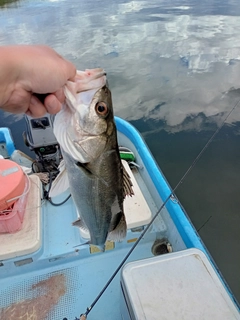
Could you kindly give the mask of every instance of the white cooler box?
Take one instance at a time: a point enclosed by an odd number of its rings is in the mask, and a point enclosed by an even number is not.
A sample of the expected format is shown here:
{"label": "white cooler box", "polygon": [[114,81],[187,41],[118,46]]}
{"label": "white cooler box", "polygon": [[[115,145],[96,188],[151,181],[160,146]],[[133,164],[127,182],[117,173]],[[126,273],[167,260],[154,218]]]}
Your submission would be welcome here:
{"label": "white cooler box", "polygon": [[156,257],[128,263],[124,267],[121,275],[122,297],[121,314],[123,320],[193,320],[197,319],[202,320],[227,320],[240,319],[240,315],[239,311],[233,302],[224,286],[207,258],[203,252],[197,249],[188,249],[180,252],[171,253]]}

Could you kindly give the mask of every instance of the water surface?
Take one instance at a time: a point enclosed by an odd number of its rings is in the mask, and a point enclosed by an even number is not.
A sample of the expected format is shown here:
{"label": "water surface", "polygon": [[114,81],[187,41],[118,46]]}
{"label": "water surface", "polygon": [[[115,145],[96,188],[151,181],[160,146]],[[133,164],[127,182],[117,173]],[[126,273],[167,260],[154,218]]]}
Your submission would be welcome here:
{"label": "water surface", "polygon": [[[159,165],[172,187],[175,186],[216,129],[220,127],[227,114],[240,99],[240,6],[236,0],[188,1],[183,0],[162,1],[158,0],[144,1],[110,0],[95,1],[64,0],[8,1],[0,0],[0,45],[15,44],[47,44],[74,63],[78,69],[92,68],[101,66],[106,69],[113,96],[115,114],[129,121],[137,127],[144,137]],[[237,298],[240,302],[240,195],[240,105],[238,105],[230,116],[221,130],[177,192],[179,198],[210,252]],[[17,148],[27,150],[23,145],[21,135],[25,125],[21,115],[14,116],[0,112],[0,126],[9,126],[13,133]]]}

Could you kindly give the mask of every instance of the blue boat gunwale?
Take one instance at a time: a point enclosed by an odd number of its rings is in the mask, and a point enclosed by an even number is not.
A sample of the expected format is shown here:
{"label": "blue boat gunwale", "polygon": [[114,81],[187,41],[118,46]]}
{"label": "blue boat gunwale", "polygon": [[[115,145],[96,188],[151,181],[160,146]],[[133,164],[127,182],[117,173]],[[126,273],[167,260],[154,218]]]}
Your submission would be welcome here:
{"label": "blue boat gunwale", "polygon": [[[115,117],[115,121],[117,126],[117,130],[127,136],[137,148],[139,154],[142,159],[145,166],[163,202],[173,193],[166,179],[161,170],[155,161],[149,149],[142,138],[140,134],[131,124],[120,118]],[[166,205],[171,217],[180,233],[187,248],[195,247],[201,250],[208,255],[206,249],[201,240],[196,230],[192,224],[185,211],[181,206],[179,201],[176,202],[168,201]]]}
{"label": "blue boat gunwale", "polygon": [[[170,196],[173,192],[164,175],[154,159],[148,147],[141,136],[137,129],[128,122],[116,116],[115,117],[115,121],[118,131],[129,138],[129,139],[135,146],[143,162],[145,167],[149,174],[157,191],[161,198],[163,202]],[[231,290],[212,257],[203,243],[198,233],[180,202],[180,201],[173,202],[171,201],[167,201],[166,205],[165,205],[174,223],[179,231],[182,238],[187,248],[197,248],[204,252],[207,257],[212,265],[229,294],[229,295],[239,310],[240,310],[240,305]],[[174,195],[177,199],[175,193]]]}
{"label": "blue boat gunwale", "polygon": [[1,127],[0,132],[0,144],[1,142],[6,144],[6,147],[9,157],[11,156],[15,149],[15,147],[11,133],[11,131],[6,127]]}

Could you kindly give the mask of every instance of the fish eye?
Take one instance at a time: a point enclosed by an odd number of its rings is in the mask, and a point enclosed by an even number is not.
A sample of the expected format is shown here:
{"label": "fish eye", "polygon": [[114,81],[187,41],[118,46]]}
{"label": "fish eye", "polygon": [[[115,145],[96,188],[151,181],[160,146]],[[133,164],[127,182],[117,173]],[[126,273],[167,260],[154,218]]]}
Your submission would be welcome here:
{"label": "fish eye", "polygon": [[96,112],[99,116],[106,117],[108,115],[108,111],[109,111],[107,106],[106,103],[102,102],[100,102],[96,104],[95,108]]}

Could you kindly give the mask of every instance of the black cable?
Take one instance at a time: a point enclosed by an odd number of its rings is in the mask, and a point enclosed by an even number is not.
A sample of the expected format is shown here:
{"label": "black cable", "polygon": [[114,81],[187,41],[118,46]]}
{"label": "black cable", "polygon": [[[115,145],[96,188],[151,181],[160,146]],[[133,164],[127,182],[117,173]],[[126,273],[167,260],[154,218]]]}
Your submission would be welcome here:
{"label": "black cable", "polygon": [[68,200],[71,196],[71,194],[69,194],[67,198],[61,202],[59,203],[54,203],[49,196],[50,191],[52,186],[52,180],[53,182],[52,173],[49,171],[48,170],[49,176],[49,186],[48,190],[44,190],[44,199],[45,199],[50,202],[53,206],[60,206],[64,204],[64,203],[68,201]]}
{"label": "black cable", "polygon": [[64,204],[66,201],[67,203],[67,201],[71,196],[71,194],[69,194],[67,198],[65,200],[60,203],[56,203],[52,202],[51,198],[46,199],[54,206],[60,206]]}

